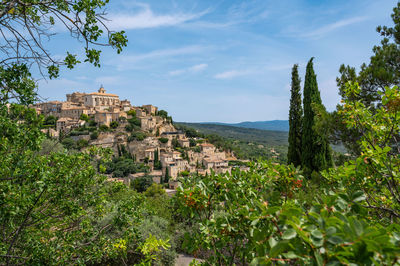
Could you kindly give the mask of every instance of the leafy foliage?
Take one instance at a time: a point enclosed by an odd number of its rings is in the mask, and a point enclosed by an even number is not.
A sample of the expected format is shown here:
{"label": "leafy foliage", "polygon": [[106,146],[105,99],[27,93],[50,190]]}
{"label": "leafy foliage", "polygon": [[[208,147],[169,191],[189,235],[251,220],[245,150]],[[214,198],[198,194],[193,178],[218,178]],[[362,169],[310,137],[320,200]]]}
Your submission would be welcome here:
{"label": "leafy foliage", "polygon": [[[214,175],[184,180],[182,187],[177,193],[179,208],[184,216],[200,228],[191,234],[186,234],[184,245],[187,251],[193,253],[208,251],[206,259],[209,264],[228,265],[239,264],[266,265],[275,263],[304,265],[345,264],[353,263],[358,264],[391,264],[399,258],[400,254],[398,234],[400,227],[396,225],[386,227],[372,223],[365,219],[366,210],[361,207],[363,192],[357,191],[353,193],[324,190],[316,191],[308,190],[309,183],[291,166],[276,165],[265,162],[260,162],[252,166],[249,172],[234,171],[231,175]],[[300,199],[303,193],[313,193],[312,197],[308,202]]]}
{"label": "leafy foliage", "polygon": [[[373,54],[369,62],[362,64],[358,73],[354,67],[342,65],[339,70],[340,76],[336,79],[340,94],[345,101],[350,96],[349,100],[356,100],[361,102],[372,111],[381,104],[381,93],[385,91],[385,87],[399,86],[400,82],[400,65],[398,59],[400,55],[400,40],[399,36],[400,30],[400,3],[396,4],[391,15],[394,24],[392,27],[384,26],[377,27],[377,32],[383,37],[379,45],[374,46],[372,50]],[[361,152],[357,144],[363,134],[359,129],[354,127],[349,128],[343,123],[344,119],[339,113],[343,113],[342,106],[338,105],[337,112],[334,113],[335,118],[331,127],[333,137],[338,141],[342,141],[349,151],[358,156]],[[347,95],[346,91],[347,89],[346,85],[349,81],[358,83],[361,91],[355,95]]]}
{"label": "leafy foliage", "polygon": [[[95,49],[96,46],[110,46],[120,53],[127,44],[127,39],[124,31],[118,32],[110,31],[107,27],[104,16],[104,9],[108,1],[98,0],[88,0],[66,1],[62,0],[48,1],[36,1],[28,0],[18,1],[12,0],[0,3],[0,23],[4,39],[0,44],[1,52],[5,55],[0,63],[0,69],[7,71],[13,71],[17,69],[26,69],[19,73],[14,72],[12,76],[19,79],[23,77],[28,73],[26,66],[27,65],[35,62],[42,75],[46,75],[51,78],[58,77],[59,73],[59,66],[65,66],[70,69],[82,61],[89,62],[96,66],[100,66],[100,50]],[[85,57],[78,59],[77,55],[71,54],[68,51],[64,59],[58,60],[53,57],[47,49],[45,40],[50,39],[54,34],[50,33],[57,27],[62,27],[69,31],[74,39],[84,41]],[[47,74],[44,74],[43,68],[47,68]],[[7,89],[7,87],[1,86],[1,89]],[[102,42],[103,36],[107,40]],[[26,83],[21,81],[21,85]]]}

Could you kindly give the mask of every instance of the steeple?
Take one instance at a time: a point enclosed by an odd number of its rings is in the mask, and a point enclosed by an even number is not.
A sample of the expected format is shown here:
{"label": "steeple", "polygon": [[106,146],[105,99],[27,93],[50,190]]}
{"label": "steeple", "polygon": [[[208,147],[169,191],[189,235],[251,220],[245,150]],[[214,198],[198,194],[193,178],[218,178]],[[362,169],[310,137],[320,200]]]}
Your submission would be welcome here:
{"label": "steeple", "polygon": [[105,90],[102,84],[100,88],[98,91],[100,93],[104,94],[105,92]]}

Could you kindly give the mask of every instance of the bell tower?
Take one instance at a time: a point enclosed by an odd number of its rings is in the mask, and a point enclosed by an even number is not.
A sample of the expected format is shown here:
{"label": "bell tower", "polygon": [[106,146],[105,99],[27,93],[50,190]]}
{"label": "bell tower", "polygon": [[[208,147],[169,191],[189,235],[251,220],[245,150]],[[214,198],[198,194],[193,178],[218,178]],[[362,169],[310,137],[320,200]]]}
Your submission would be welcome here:
{"label": "bell tower", "polygon": [[100,88],[98,91],[99,93],[104,94],[105,92],[105,90],[102,84]]}

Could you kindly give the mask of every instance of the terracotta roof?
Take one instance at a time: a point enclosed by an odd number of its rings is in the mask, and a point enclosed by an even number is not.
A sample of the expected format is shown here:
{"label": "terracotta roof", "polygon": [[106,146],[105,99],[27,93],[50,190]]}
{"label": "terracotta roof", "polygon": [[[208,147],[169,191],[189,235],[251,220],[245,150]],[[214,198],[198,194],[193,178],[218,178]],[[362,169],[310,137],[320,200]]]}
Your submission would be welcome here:
{"label": "terracotta roof", "polygon": [[201,144],[200,145],[200,146],[205,147],[214,147],[214,145],[209,143],[203,143]]}
{"label": "terracotta roof", "polygon": [[72,118],[63,117],[59,119],[58,118],[57,122],[67,122],[73,120]]}

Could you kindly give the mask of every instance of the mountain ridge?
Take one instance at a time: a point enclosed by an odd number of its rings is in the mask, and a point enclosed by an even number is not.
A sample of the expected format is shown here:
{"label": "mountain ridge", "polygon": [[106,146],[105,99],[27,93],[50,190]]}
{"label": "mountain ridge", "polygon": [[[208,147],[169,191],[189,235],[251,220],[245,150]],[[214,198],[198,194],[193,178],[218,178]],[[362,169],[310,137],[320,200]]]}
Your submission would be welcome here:
{"label": "mountain ridge", "polygon": [[[288,120],[269,120],[265,121],[245,121],[237,123],[233,123],[213,122],[206,122],[192,123],[195,124],[207,124],[222,125],[238,127],[244,128],[248,128],[264,130],[275,131],[281,131],[288,132],[289,130],[289,124]],[[190,123],[192,122],[188,122],[186,123]]]}

